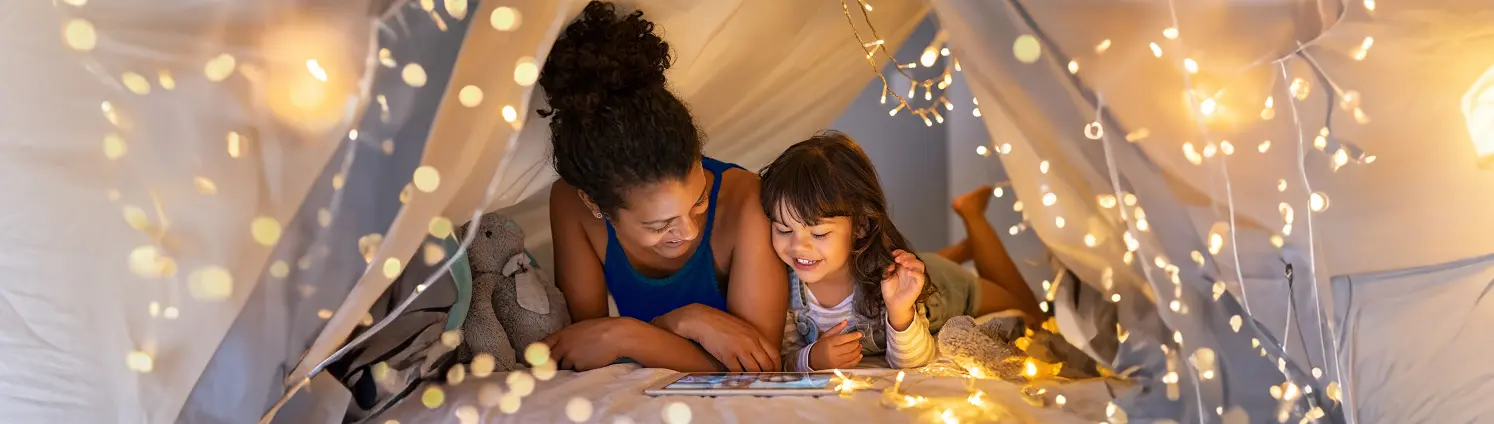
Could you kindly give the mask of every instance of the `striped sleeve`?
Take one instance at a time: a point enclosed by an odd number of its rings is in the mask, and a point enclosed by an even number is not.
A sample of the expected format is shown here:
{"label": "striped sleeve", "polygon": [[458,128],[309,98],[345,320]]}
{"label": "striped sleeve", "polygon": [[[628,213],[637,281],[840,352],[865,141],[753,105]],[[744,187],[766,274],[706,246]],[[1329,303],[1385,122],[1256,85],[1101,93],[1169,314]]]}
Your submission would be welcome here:
{"label": "striped sleeve", "polygon": [[896,331],[889,321],[885,323],[888,337],[887,361],[892,368],[912,368],[921,367],[930,363],[937,357],[937,348],[934,337],[930,334],[928,318],[922,314],[915,314],[914,320],[903,332]]}

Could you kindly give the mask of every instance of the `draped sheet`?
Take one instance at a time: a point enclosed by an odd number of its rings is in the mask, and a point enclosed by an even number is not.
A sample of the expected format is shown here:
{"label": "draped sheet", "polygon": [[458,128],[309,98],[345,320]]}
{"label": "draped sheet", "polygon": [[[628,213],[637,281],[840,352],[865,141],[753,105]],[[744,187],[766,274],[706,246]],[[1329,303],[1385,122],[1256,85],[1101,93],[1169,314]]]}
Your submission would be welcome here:
{"label": "draped sheet", "polygon": [[[1002,159],[1037,234],[1083,281],[1123,295],[1121,322],[1132,334],[1115,363],[1145,368],[1150,396],[1121,402],[1135,418],[1201,419],[1215,407],[1243,406],[1253,414],[1275,407],[1264,387],[1289,378],[1321,395],[1328,381],[1342,380],[1355,417],[1368,421],[1458,421],[1444,409],[1487,397],[1488,389],[1472,380],[1447,386],[1405,377],[1394,364],[1429,373],[1451,359],[1470,377],[1494,371],[1472,359],[1489,344],[1458,337],[1464,325],[1486,314],[1477,302],[1489,285],[1482,267],[1442,265],[1494,252],[1494,226],[1487,223],[1494,175],[1477,167],[1491,140],[1487,75],[1494,66],[1494,12],[1476,0],[1363,5],[1299,1],[1179,2],[1174,14],[1163,2],[1071,4],[1018,1],[937,0],[933,3],[981,106],[994,143],[1014,146]],[[327,175],[339,146],[354,146],[351,121],[374,102],[368,84],[379,59],[373,35],[409,31],[380,17],[391,3],[125,1],[23,2],[0,9],[3,68],[0,74],[0,190],[15,201],[0,217],[6,255],[0,255],[0,415],[25,421],[166,422],[176,419],[192,388],[235,383],[198,380],[232,324],[250,314],[273,315],[223,346],[256,346],[280,328],[314,319],[275,309],[243,309],[252,296],[281,297],[329,279],[352,294],[341,302],[291,380],[335,350],[388,283],[381,268],[386,259],[410,259],[437,215],[460,223],[475,213],[503,208],[524,223],[534,247],[548,244],[543,190],[553,179],[534,89],[514,82],[515,63],[527,56],[539,67],[559,28],[585,4],[581,0],[503,2],[524,14],[515,31],[495,31],[485,20],[499,4],[471,4],[461,53],[438,100],[407,105],[391,91],[390,108],[435,108],[429,137],[418,136],[418,163],[436,168],[443,182],[431,191],[413,191],[374,250],[372,266],[281,280],[262,278],[271,259],[296,263],[322,239],[300,233],[297,215],[318,216],[302,202]],[[673,44],[679,59],[669,78],[710,138],[706,153],[755,168],[796,140],[831,122],[869,78],[837,3],[638,0]],[[304,79],[306,51],[261,43],[289,16],[311,17],[340,36],[309,44],[339,95],[316,118],[285,113],[284,80]],[[1186,355],[1208,346],[1219,355],[1219,378],[1201,384],[1184,354],[1170,358],[1182,377],[1183,403],[1167,398],[1159,374],[1170,368],[1156,347],[1173,340],[1175,330]],[[892,48],[919,22],[921,2],[879,0],[872,15]],[[1332,103],[1314,65],[1331,78],[1341,100],[1352,90],[1368,120],[1357,123],[1351,109],[1337,108],[1324,152],[1312,146]],[[1183,56],[1199,64],[1191,82],[1216,99],[1216,115],[1202,132],[1184,96]],[[148,245],[173,258],[177,271],[168,278],[144,278],[131,271],[130,253]],[[1149,219],[1149,232],[1099,204],[1096,195],[1134,193]],[[87,18],[98,36],[90,52],[69,51],[59,35],[72,18]],[[1028,65],[1012,58],[1014,39],[1042,30],[1041,60]],[[222,83],[208,80],[204,66],[224,52],[237,56],[240,70]],[[271,218],[287,231],[276,248],[254,241],[250,221]],[[1377,159],[1334,169],[1332,151],[1345,145]],[[1182,145],[1222,148],[1227,139],[1234,149],[1190,164]],[[1268,238],[1283,231],[1282,202],[1296,211],[1293,230],[1278,250]],[[111,161],[99,149],[111,131],[124,139],[125,154]],[[462,107],[456,94],[468,84],[483,87],[485,101]],[[1139,240],[1134,266],[1122,262],[1126,229]],[[1098,106],[1106,134],[1097,141],[1083,135]],[[126,359],[136,349],[151,359],[149,372],[132,372]],[[241,158],[225,154],[225,137],[242,131]],[[1179,266],[1179,294],[1154,259]],[[1208,235],[1232,219],[1233,227],[1212,250]],[[152,91],[141,96],[125,71],[141,74]],[[233,279],[226,294],[210,277],[220,268]],[[1309,212],[1313,191],[1328,199],[1322,213]],[[1268,94],[1274,100],[1274,120],[1260,119]],[[1436,341],[1441,349],[1406,349],[1417,340]],[[504,105],[515,107],[519,126],[502,119]],[[1180,37],[1163,37],[1175,13]],[[1290,86],[1298,79],[1304,99],[1293,103]],[[272,388],[283,374],[248,383]],[[1226,295],[1214,301],[1213,282],[1225,282]],[[1051,208],[1038,206],[1049,191],[1059,199]],[[1255,317],[1235,331],[1232,316]],[[1078,75],[1068,76],[1067,58],[1078,62]],[[1381,328],[1400,329],[1396,337],[1378,337]],[[100,108],[108,100],[115,123]]]}
{"label": "draped sheet", "polygon": [[[252,290],[273,249],[260,242],[289,221],[337,144],[328,141],[347,131],[350,114],[364,99],[376,11],[370,2],[338,2],[337,7],[284,1],[253,2],[127,1],[103,2],[8,2],[1,10],[0,93],[0,190],[9,198],[0,218],[0,275],[0,416],[15,422],[171,422]],[[304,54],[314,54],[330,79],[319,98],[299,97],[304,119],[287,119],[287,85],[310,79]],[[281,30],[297,26],[303,35],[341,35],[288,45]],[[238,134],[236,147],[227,147],[231,130]],[[233,55],[235,66],[228,66],[222,55]],[[261,230],[250,231],[257,218]]]}
{"label": "draped sheet", "polygon": [[[1157,307],[1154,312],[1184,343],[1174,344],[1166,332],[1150,338],[1183,350],[1182,404],[1161,399],[1161,389],[1123,404],[1132,416],[1199,422],[1216,408],[1247,404],[1253,421],[1275,413],[1275,401],[1264,396],[1267,386],[1282,383],[1283,375],[1321,395],[1336,380],[1354,417],[1365,422],[1463,421],[1488,390],[1472,380],[1443,384],[1424,378],[1450,358],[1470,358],[1490,347],[1462,329],[1488,313],[1477,301],[1489,286],[1485,265],[1446,265],[1459,271],[1436,271],[1444,265],[1494,252],[1494,227],[1486,220],[1494,176],[1478,166],[1490,124],[1475,113],[1488,83],[1475,84],[1494,64],[1487,30],[1494,16],[1485,3],[1456,0],[1410,4],[1381,2],[1372,12],[1362,4],[1331,1],[1088,3],[1082,8],[1046,2],[939,0],[934,8],[964,65],[995,145],[1012,144],[1012,153],[1000,156],[1035,231],[1055,254],[1093,285],[1110,269],[1117,287],[1139,286]],[[1186,356],[1202,346],[1217,352],[1224,378],[1193,387]],[[1151,230],[1139,230],[1134,208],[1126,222],[1095,198],[1117,192],[1134,192]],[[1014,42],[1025,33],[1042,39],[1041,58],[1031,65],[1014,59]],[[1187,83],[1215,101],[1214,113],[1200,126],[1186,95]],[[1170,312],[1174,287],[1157,263],[1179,266],[1182,312]],[[1128,229],[1139,240],[1135,266],[1121,262],[1121,236]],[[1459,360],[1459,374],[1485,375],[1487,367]],[[1085,124],[1102,122],[1102,140],[1086,138]],[[1192,164],[1183,143],[1212,153]],[[1210,299],[1215,281],[1224,281],[1227,292],[1218,302]],[[1320,193],[1327,209],[1311,213],[1311,192]],[[1347,163],[1335,170],[1334,151],[1346,148]],[[1273,96],[1272,120],[1262,119],[1267,96]],[[1036,200],[1052,191],[1057,204],[1043,207]],[[1324,126],[1332,128],[1319,149],[1314,142]],[[1284,217],[1287,207],[1295,217],[1288,236]],[[1319,397],[1333,421],[1345,419]],[[1164,36],[1176,15],[1177,38]],[[1285,343],[1284,372],[1274,371]],[[1185,58],[1196,61],[1197,74],[1187,72]],[[1228,320],[1236,314],[1245,318],[1238,330]],[[1220,246],[1210,250],[1212,233],[1220,233]],[[1099,239],[1095,247],[1085,246],[1086,233]],[[1283,235],[1283,247],[1272,246],[1272,235]],[[1312,72],[1320,66],[1328,82]]]}

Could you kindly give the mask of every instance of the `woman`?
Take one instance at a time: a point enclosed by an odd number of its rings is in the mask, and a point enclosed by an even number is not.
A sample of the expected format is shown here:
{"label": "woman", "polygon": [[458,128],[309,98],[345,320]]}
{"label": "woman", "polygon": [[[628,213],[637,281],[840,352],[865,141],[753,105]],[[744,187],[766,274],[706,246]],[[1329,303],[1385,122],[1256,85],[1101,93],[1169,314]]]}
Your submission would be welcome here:
{"label": "woman", "polygon": [[[666,88],[664,72],[670,64],[669,48],[639,11],[620,17],[610,3],[592,2],[556,41],[539,79],[552,109],[541,112],[551,119],[553,157],[561,180],[552,185],[550,204],[557,284],[565,296],[574,323],[546,339],[561,367],[586,371],[626,358],[648,366],[686,371],[776,371],[786,309],[786,272],[771,248],[768,222],[758,205],[758,180],[752,172],[702,156],[702,137],[685,105]],[[608,318],[608,293],[615,299],[620,317]]]}

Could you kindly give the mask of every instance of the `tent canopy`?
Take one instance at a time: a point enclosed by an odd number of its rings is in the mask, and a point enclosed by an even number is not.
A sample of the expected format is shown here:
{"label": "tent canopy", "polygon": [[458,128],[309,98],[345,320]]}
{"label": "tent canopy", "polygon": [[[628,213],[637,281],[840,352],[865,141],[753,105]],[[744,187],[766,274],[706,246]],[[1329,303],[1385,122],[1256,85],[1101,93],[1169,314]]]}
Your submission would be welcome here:
{"label": "tent canopy", "polygon": [[[0,13],[9,68],[0,72],[0,147],[0,192],[31,201],[0,215],[8,245],[0,293],[4,357],[22,359],[0,370],[0,416],[77,421],[239,420],[259,413],[339,346],[390,281],[425,240],[434,217],[463,223],[475,213],[501,209],[519,219],[540,251],[549,241],[542,197],[552,179],[532,76],[561,28],[585,5],[581,0],[496,2],[367,2],[354,5],[287,0],[251,3],[155,1],[27,3]],[[1001,160],[1034,228],[1056,257],[1097,288],[1137,294],[1122,326],[1159,319],[1173,332],[1142,335],[1117,362],[1157,365],[1154,344],[1182,338],[1185,353],[1209,346],[1229,368],[1227,387],[1260,398],[1283,377],[1245,378],[1276,363],[1257,357],[1251,338],[1292,364],[1299,385],[1341,385],[1354,417],[1379,421],[1443,420],[1477,416],[1474,400],[1486,394],[1459,381],[1433,384],[1414,377],[1453,360],[1465,369],[1447,378],[1470,379],[1488,370],[1471,356],[1494,343],[1463,334],[1463,324],[1494,311],[1476,301],[1488,285],[1494,226],[1486,222],[1494,176],[1477,165],[1494,147],[1494,36],[1494,11],[1473,0],[1381,5],[1330,1],[1064,2],[937,0],[930,2],[978,100],[993,146],[1012,145]],[[764,163],[792,142],[832,122],[872,76],[840,5],[832,2],[628,0],[661,26],[680,58],[668,77],[710,137],[707,153],[752,167]],[[877,1],[870,15],[884,40],[894,47],[929,11],[917,0]],[[1197,401],[1156,403],[1158,411],[1207,409],[1238,399],[1201,395]],[[483,101],[463,106],[459,92],[478,86]],[[1251,318],[1237,334],[1228,323],[1235,314]],[[294,97],[315,85],[323,97]],[[1088,247],[1084,235],[1111,241]],[[1048,192],[1059,201],[1036,207]]]}

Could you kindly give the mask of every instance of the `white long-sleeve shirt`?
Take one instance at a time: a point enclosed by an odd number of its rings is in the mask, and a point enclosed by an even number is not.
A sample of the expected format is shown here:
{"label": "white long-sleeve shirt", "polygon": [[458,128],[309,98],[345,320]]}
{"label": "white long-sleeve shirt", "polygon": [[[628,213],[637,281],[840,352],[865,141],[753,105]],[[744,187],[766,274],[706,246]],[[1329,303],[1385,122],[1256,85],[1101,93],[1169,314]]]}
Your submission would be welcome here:
{"label": "white long-sleeve shirt", "polygon": [[[930,334],[928,318],[922,314],[915,313],[913,322],[904,331],[894,331],[884,312],[880,318],[888,340],[876,340],[874,345],[887,346],[886,358],[891,368],[912,368],[924,366],[937,358],[937,349],[934,337]],[[831,307],[824,307],[806,287],[803,291],[807,299],[807,310],[799,311],[808,315],[815,324],[817,334],[827,330],[843,321],[847,322],[846,331],[854,331],[861,326],[863,317],[856,313],[854,306],[855,293]],[[787,323],[784,341],[785,365],[798,372],[816,371],[808,364],[813,343],[805,345],[803,339],[796,329],[795,319],[790,318]],[[863,334],[863,337],[875,337],[870,334]]]}

